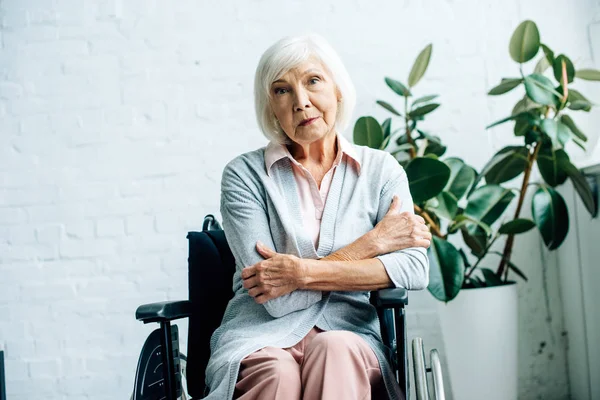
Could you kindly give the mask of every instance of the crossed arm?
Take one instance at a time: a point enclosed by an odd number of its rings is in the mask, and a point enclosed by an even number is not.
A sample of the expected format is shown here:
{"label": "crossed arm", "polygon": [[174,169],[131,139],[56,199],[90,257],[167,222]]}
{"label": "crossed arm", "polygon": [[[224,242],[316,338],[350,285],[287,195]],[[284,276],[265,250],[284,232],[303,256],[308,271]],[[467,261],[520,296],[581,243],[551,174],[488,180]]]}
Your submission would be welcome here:
{"label": "crossed arm", "polygon": [[301,259],[293,255],[276,253],[264,204],[258,199],[249,185],[255,183],[243,178],[237,173],[244,165],[229,164],[224,171],[222,181],[221,212],[228,242],[240,270],[240,279],[234,281],[234,291],[246,289],[258,304],[263,304],[268,313],[274,317],[279,317],[292,312],[308,308],[322,299],[322,291],[368,291],[392,286],[410,289],[422,289],[428,285],[428,263],[425,250],[429,245],[431,236],[421,217],[414,215],[412,201],[405,172],[398,167],[397,161],[391,159],[398,169],[382,190],[376,226],[351,244],[320,260]]}
{"label": "crossed arm", "polygon": [[395,195],[386,216],[370,231],[352,243],[332,254],[319,260],[303,259],[290,255],[277,253],[260,242],[256,246],[257,251],[266,259],[242,270],[243,285],[258,304],[262,304],[272,299],[300,289],[324,291],[369,291],[394,286],[381,260],[375,257],[409,248],[418,247],[426,248],[430,246],[431,235],[422,218],[409,212],[400,212],[401,202]]}

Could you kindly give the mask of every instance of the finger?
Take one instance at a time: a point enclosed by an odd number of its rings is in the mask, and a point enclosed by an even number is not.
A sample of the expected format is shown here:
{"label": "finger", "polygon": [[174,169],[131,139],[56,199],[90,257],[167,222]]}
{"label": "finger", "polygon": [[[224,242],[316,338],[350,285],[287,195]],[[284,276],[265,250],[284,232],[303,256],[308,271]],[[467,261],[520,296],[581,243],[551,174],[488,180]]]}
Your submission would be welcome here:
{"label": "finger", "polygon": [[277,253],[273,250],[263,244],[262,242],[258,241],[256,245],[256,248],[259,253],[262,256],[267,259],[272,257],[276,255]]}
{"label": "finger", "polygon": [[267,302],[269,300],[267,296],[265,294],[261,294],[255,297],[254,298],[255,302],[259,304],[263,304]]}
{"label": "finger", "polygon": [[243,269],[241,274],[242,278],[243,279],[247,279],[256,274],[256,271],[254,266],[250,266]]}
{"label": "finger", "polygon": [[418,242],[416,247],[418,247],[429,248],[431,244],[431,241],[426,239],[420,239]]}
{"label": "finger", "polygon": [[394,195],[392,201],[388,210],[388,213],[395,213],[399,211],[401,207],[402,202],[398,197],[397,195]]}
{"label": "finger", "polygon": [[248,290],[248,294],[252,297],[255,298],[263,293],[262,292],[258,287],[255,287]]}
{"label": "finger", "polygon": [[432,240],[432,236],[430,232],[426,232],[422,234],[422,238],[430,241]]}
{"label": "finger", "polygon": [[430,230],[428,226],[424,225],[419,225],[421,226],[416,227],[416,232],[417,230],[420,234],[429,233],[430,233]]}
{"label": "finger", "polygon": [[425,222],[424,218],[419,215],[415,215],[415,219],[419,222],[423,224],[425,224]]}
{"label": "finger", "polygon": [[258,285],[258,278],[255,276],[253,276],[243,280],[243,287],[247,289],[253,288],[254,287]]}

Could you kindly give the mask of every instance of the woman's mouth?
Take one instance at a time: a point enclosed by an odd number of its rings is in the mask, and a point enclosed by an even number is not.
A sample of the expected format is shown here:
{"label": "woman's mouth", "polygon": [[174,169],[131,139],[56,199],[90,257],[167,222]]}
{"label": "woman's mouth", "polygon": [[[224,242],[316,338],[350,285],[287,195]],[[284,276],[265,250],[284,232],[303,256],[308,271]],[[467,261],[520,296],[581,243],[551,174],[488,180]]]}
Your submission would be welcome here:
{"label": "woman's mouth", "polygon": [[311,124],[319,118],[317,117],[314,118],[306,119],[302,121],[299,125],[300,126],[306,126]]}

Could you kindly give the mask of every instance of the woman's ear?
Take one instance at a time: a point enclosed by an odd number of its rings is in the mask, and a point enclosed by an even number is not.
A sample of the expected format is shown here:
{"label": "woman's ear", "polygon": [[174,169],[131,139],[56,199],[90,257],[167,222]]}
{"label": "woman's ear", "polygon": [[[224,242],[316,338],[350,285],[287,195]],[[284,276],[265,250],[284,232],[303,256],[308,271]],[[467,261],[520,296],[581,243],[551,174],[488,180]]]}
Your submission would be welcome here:
{"label": "woman's ear", "polygon": [[342,95],[338,87],[336,87],[336,93],[337,101],[339,104],[342,100]]}

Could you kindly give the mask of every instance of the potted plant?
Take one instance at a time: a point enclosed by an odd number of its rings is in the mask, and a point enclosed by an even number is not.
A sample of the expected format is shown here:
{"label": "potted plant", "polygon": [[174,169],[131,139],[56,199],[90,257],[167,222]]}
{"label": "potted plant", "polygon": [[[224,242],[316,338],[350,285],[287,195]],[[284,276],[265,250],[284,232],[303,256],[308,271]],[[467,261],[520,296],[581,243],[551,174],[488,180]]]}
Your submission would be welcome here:
{"label": "potted plant", "polygon": [[[516,236],[537,227],[548,250],[557,249],[567,236],[569,224],[568,210],[565,201],[555,188],[570,179],[589,213],[594,217],[597,211],[597,202],[585,177],[571,162],[565,145],[570,141],[585,149],[586,138],[569,114],[574,111],[589,112],[593,105],[584,95],[569,86],[576,79],[600,80],[600,71],[577,69],[565,54],[556,55],[547,45],[541,43],[538,28],[533,21],[523,21],[514,32],[509,45],[509,54],[519,65],[520,76],[504,79],[487,94],[497,96],[522,87],[525,93],[507,117],[490,125],[488,129],[504,123],[514,123],[513,134],[522,140],[522,145],[508,146],[497,152],[479,172],[458,157],[443,157],[447,149],[438,137],[422,130],[419,124],[439,106],[436,94],[413,99],[414,88],[426,71],[432,54],[432,45],[428,45],[418,56],[410,72],[407,85],[387,77],[385,83],[404,100],[402,112],[386,101],[376,101],[401,121],[403,127],[393,130],[391,117],[380,124],[373,117],[360,117],[354,128],[354,143],[386,150],[395,155],[406,171],[417,214],[424,217],[434,236],[429,250],[430,266],[430,283],[428,289],[435,298],[441,301],[440,316],[451,382],[456,398],[517,399],[517,299],[515,278],[527,280],[525,274],[511,259]],[[531,74],[525,74],[523,66],[541,54]],[[533,219],[523,218],[522,211],[530,203]],[[543,180],[531,182],[532,172],[536,166]],[[512,189],[506,184],[519,179],[521,189]]]}

